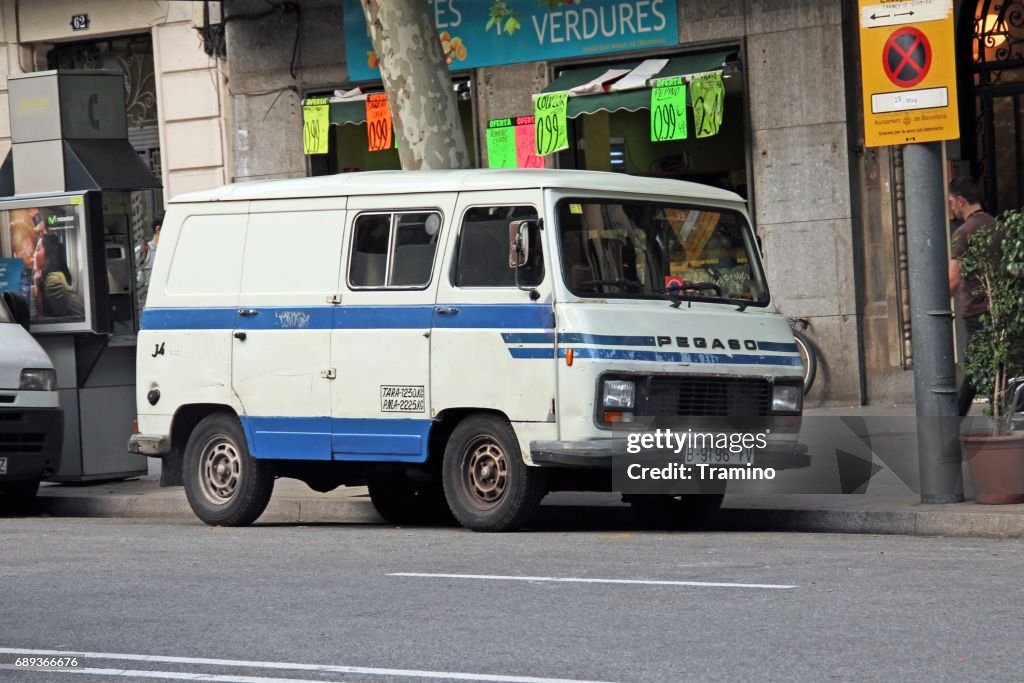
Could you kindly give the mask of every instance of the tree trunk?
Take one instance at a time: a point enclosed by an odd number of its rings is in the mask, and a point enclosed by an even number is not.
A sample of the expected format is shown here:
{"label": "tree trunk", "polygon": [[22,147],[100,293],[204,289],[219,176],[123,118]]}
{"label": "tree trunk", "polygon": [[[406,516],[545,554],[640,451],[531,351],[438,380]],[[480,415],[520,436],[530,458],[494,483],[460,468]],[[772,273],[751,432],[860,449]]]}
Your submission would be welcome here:
{"label": "tree trunk", "polygon": [[360,0],[378,59],[384,87],[392,114],[393,126],[402,168],[408,170],[423,170],[469,168],[470,163],[455,95],[433,16],[432,5],[424,0]]}

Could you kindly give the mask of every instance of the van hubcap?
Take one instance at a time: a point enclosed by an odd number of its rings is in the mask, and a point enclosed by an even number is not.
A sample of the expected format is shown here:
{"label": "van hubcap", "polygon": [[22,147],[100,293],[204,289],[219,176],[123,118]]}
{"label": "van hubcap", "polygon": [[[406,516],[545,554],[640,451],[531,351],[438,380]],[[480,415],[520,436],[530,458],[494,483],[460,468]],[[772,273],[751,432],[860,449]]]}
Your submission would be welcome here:
{"label": "van hubcap", "polygon": [[477,441],[469,447],[466,471],[466,481],[471,500],[475,507],[482,509],[494,508],[502,499],[507,489],[509,473],[508,460],[504,450],[495,442],[487,437]]}
{"label": "van hubcap", "polygon": [[215,438],[207,444],[200,459],[199,470],[200,488],[205,498],[212,504],[221,505],[228,503],[233,497],[237,489],[240,478],[242,465],[241,458],[235,445],[229,440],[222,438]]}

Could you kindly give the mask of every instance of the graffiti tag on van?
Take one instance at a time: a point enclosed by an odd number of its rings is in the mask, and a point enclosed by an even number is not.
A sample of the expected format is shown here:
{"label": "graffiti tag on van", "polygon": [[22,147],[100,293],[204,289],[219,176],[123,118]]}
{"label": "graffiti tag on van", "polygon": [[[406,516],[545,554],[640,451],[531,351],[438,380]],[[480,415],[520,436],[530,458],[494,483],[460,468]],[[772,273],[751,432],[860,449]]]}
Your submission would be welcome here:
{"label": "graffiti tag on van", "polygon": [[310,318],[309,314],[302,311],[280,311],[275,313],[275,315],[278,321],[279,327],[289,329],[304,329],[309,327],[310,322]]}
{"label": "graffiti tag on van", "polygon": [[425,391],[424,386],[396,385],[380,385],[381,412],[425,412]]}

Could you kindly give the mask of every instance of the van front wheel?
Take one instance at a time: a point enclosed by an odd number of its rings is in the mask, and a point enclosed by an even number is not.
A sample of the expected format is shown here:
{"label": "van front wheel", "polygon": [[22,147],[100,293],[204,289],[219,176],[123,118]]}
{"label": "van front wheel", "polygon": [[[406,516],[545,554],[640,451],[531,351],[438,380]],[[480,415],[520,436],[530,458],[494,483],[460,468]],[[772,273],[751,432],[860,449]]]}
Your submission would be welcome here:
{"label": "van front wheel", "polygon": [[513,429],[507,420],[490,416],[479,415],[465,418],[455,429],[448,440],[443,463],[443,480],[446,499],[453,514],[464,527],[478,531],[508,531],[517,529],[528,523],[535,513],[545,493],[543,474],[540,469],[526,465]]}
{"label": "van front wheel", "polygon": [[212,526],[245,526],[256,520],[268,505],[273,488],[275,476],[272,464],[252,458],[249,453],[244,433],[237,418],[227,414],[215,414],[205,418],[194,429],[186,446],[183,467],[185,492],[190,506],[199,519]]}

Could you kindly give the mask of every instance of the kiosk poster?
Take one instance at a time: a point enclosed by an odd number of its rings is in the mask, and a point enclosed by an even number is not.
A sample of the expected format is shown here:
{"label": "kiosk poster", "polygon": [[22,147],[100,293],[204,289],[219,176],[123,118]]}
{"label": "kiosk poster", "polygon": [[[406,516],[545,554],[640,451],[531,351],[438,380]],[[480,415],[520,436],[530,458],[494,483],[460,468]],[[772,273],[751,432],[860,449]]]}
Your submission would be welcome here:
{"label": "kiosk poster", "polygon": [[1,254],[20,261],[21,266],[17,281],[11,289],[23,295],[29,302],[32,323],[85,322],[85,309],[80,289],[85,281],[85,265],[79,260],[79,240],[84,239],[76,206],[64,205],[0,210],[0,231],[6,239],[0,240],[8,254]]}
{"label": "kiosk poster", "polygon": [[20,287],[21,277],[24,265],[22,260],[18,258],[0,258],[0,292],[12,291],[13,292],[18,292]]}

